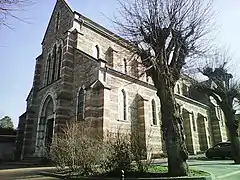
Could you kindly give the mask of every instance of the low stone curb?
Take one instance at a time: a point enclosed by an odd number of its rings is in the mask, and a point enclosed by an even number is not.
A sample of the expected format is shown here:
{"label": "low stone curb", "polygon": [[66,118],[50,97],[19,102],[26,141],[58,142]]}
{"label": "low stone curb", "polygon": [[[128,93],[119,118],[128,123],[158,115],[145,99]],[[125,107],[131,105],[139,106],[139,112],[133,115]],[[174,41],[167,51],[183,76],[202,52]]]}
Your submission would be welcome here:
{"label": "low stone curb", "polygon": [[[173,180],[213,180],[212,177],[213,176],[200,176],[198,177],[164,177],[144,178],[124,178],[124,180],[170,180],[168,179]],[[85,177],[69,178],[68,176],[64,175],[57,174],[46,172],[39,172],[40,175],[52,177],[63,179],[83,179],[100,180],[118,180],[121,178],[113,178],[93,177]]]}

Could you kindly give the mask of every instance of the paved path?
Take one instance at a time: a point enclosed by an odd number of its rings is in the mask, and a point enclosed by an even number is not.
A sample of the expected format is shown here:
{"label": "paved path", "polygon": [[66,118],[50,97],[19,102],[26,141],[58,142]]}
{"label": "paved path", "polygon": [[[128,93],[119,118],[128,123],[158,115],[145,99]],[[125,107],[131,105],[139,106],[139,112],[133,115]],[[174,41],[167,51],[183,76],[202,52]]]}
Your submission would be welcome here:
{"label": "paved path", "polygon": [[0,180],[21,180],[25,179],[34,180],[57,180],[57,178],[46,177],[44,176],[39,175],[39,172],[44,171],[51,171],[56,168],[50,167],[35,167],[33,168],[26,168],[8,169],[4,169],[0,170]]}

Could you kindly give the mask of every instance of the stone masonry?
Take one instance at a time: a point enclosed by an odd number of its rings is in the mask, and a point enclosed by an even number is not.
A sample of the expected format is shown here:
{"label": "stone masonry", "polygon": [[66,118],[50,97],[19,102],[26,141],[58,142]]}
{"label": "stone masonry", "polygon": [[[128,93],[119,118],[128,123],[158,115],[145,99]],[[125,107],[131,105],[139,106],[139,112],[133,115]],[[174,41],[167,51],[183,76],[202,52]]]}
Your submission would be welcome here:
{"label": "stone masonry", "polygon": [[[27,108],[25,114],[20,118],[21,130],[21,137],[17,138],[22,142],[18,144],[18,158],[37,157],[44,157],[44,146],[51,142],[53,135],[61,131],[67,121],[76,120],[83,120],[92,124],[94,131],[104,139],[109,132],[115,133],[119,130],[123,132],[130,132],[134,130],[136,123],[140,127],[139,131],[145,142],[145,146],[149,146],[151,150],[148,154],[158,155],[164,152],[164,144],[161,129],[161,124],[160,101],[157,96],[151,78],[144,75],[139,77],[141,68],[131,56],[127,42],[108,30],[84,16],[72,10],[64,0],[57,0],[45,34],[42,43],[42,52],[40,56],[36,58],[36,63],[33,84],[32,88],[27,99]],[[184,129],[187,147],[190,153],[195,154],[205,150],[217,142],[227,140],[227,135],[225,127],[223,114],[216,104],[212,103],[203,103],[190,96],[190,85],[186,77],[184,75],[175,86],[176,97],[184,119]]]}

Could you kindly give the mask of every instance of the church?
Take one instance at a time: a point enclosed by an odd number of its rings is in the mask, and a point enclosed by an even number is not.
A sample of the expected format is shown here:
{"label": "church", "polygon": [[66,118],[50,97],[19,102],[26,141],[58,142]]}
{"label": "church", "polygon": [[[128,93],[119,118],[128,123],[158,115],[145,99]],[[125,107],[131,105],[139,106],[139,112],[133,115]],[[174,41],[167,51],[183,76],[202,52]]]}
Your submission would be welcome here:
{"label": "church", "polygon": [[[108,132],[115,132],[120,129],[124,132],[131,131],[134,127],[135,122],[139,123],[139,130],[142,137],[151,147],[151,154],[156,155],[164,152],[164,143],[161,130],[161,124],[160,101],[156,94],[156,90],[150,77],[145,74],[143,74],[133,58],[127,41],[105,28],[79,13],[72,10],[65,0],[57,0],[42,42],[42,52],[36,59],[35,69],[32,87],[26,101],[26,110],[19,118],[19,122],[16,146],[16,158],[21,159],[32,157],[44,157],[44,146],[52,142],[52,137],[60,131],[68,121],[85,121],[90,123],[95,133],[104,139]],[[216,143],[228,140],[223,112],[221,110],[214,101],[200,95],[195,95],[188,76],[182,75],[175,88],[176,100],[180,108],[184,121],[184,131],[187,148],[190,154],[196,154],[204,151]]]}

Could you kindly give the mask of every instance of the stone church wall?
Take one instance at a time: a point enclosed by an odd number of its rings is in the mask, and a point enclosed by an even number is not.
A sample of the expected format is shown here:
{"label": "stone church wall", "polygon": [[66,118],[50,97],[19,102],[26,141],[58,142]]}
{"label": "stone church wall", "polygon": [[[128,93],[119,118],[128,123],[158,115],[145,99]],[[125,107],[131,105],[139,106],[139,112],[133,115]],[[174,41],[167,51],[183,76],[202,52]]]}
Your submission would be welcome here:
{"label": "stone church wall", "polygon": [[[134,130],[135,126],[137,126],[135,121],[139,121],[141,128],[140,133],[144,137],[147,148],[150,148],[154,154],[158,153],[162,151],[162,140],[160,128],[161,127],[160,114],[160,102],[158,98],[154,89],[149,88],[142,86],[137,83],[127,80],[122,77],[116,77],[110,73],[107,74],[106,83],[109,85],[110,89],[105,91],[105,96],[109,96],[105,103],[104,110],[105,115],[104,118],[104,133],[110,132],[115,133],[118,131],[130,133]],[[121,101],[120,96],[121,90],[123,90],[126,92],[127,102],[127,119],[125,120],[121,119],[120,115],[121,111],[120,106]],[[153,125],[152,116],[152,111],[151,100],[154,99],[156,103],[157,123],[156,125]],[[142,105],[143,106],[139,107],[135,105],[140,102],[138,101],[142,101]],[[144,111],[140,113],[139,111]]]}
{"label": "stone church wall", "polygon": [[[118,131],[130,133],[139,128],[140,135],[144,139],[146,148],[151,150],[152,155],[162,153],[165,149],[161,129],[161,124],[160,101],[156,94],[156,90],[153,85],[151,78],[147,78],[145,73],[140,77],[139,66],[133,58],[131,61],[131,55],[126,45],[126,41],[120,42],[118,37],[111,32],[78,13],[72,11],[67,4],[63,0],[59,0],[54,10],[45,34],[42,44],[42,54],[37,58],[34,79],[33,87],[27,102],[26,125],[26,130],[24,139],[25,153],[34,153],[35,149],[37,132],[40,118],[44,118],[42,113],[41,113],[46,99],[50,95],[53,101],[54,133],[59,132],[67,121],[73,119],[79,120],[77,115],[78,95],[80,88],[84,89],[85,96],[84,117],[85,121],[92,127],[93,132],[105,138],[109,132],[115,133]],[[175,89],[177,100],[184,118],[184,128],[188,149],[191,153],[195,154],[204,150],[216,142],[216,138],[211,136],[213,132],[219,135],[217,140],[221,141],[226,139],[226,130],[224,126],[221,126],[220,121],[211,121],[210,113],[216,112],[214,109],[191,99],[187,97],[190,84],[185,81],[180,80],[177,84]],[[61,78],[57,79],[49,84],[44,83],[45,68],[48,55],[52,50],[55,44],[61,44],[63,49],[62,53]],[[124,90],[126,101],[126,118],[122,117],[123,112],[122,103],[123,105],[122,92]],[[157,123],[153,122],[153,101],[155,104]],[[112,53],[112,61],[111,63],[107,54],[111,49]]]}

